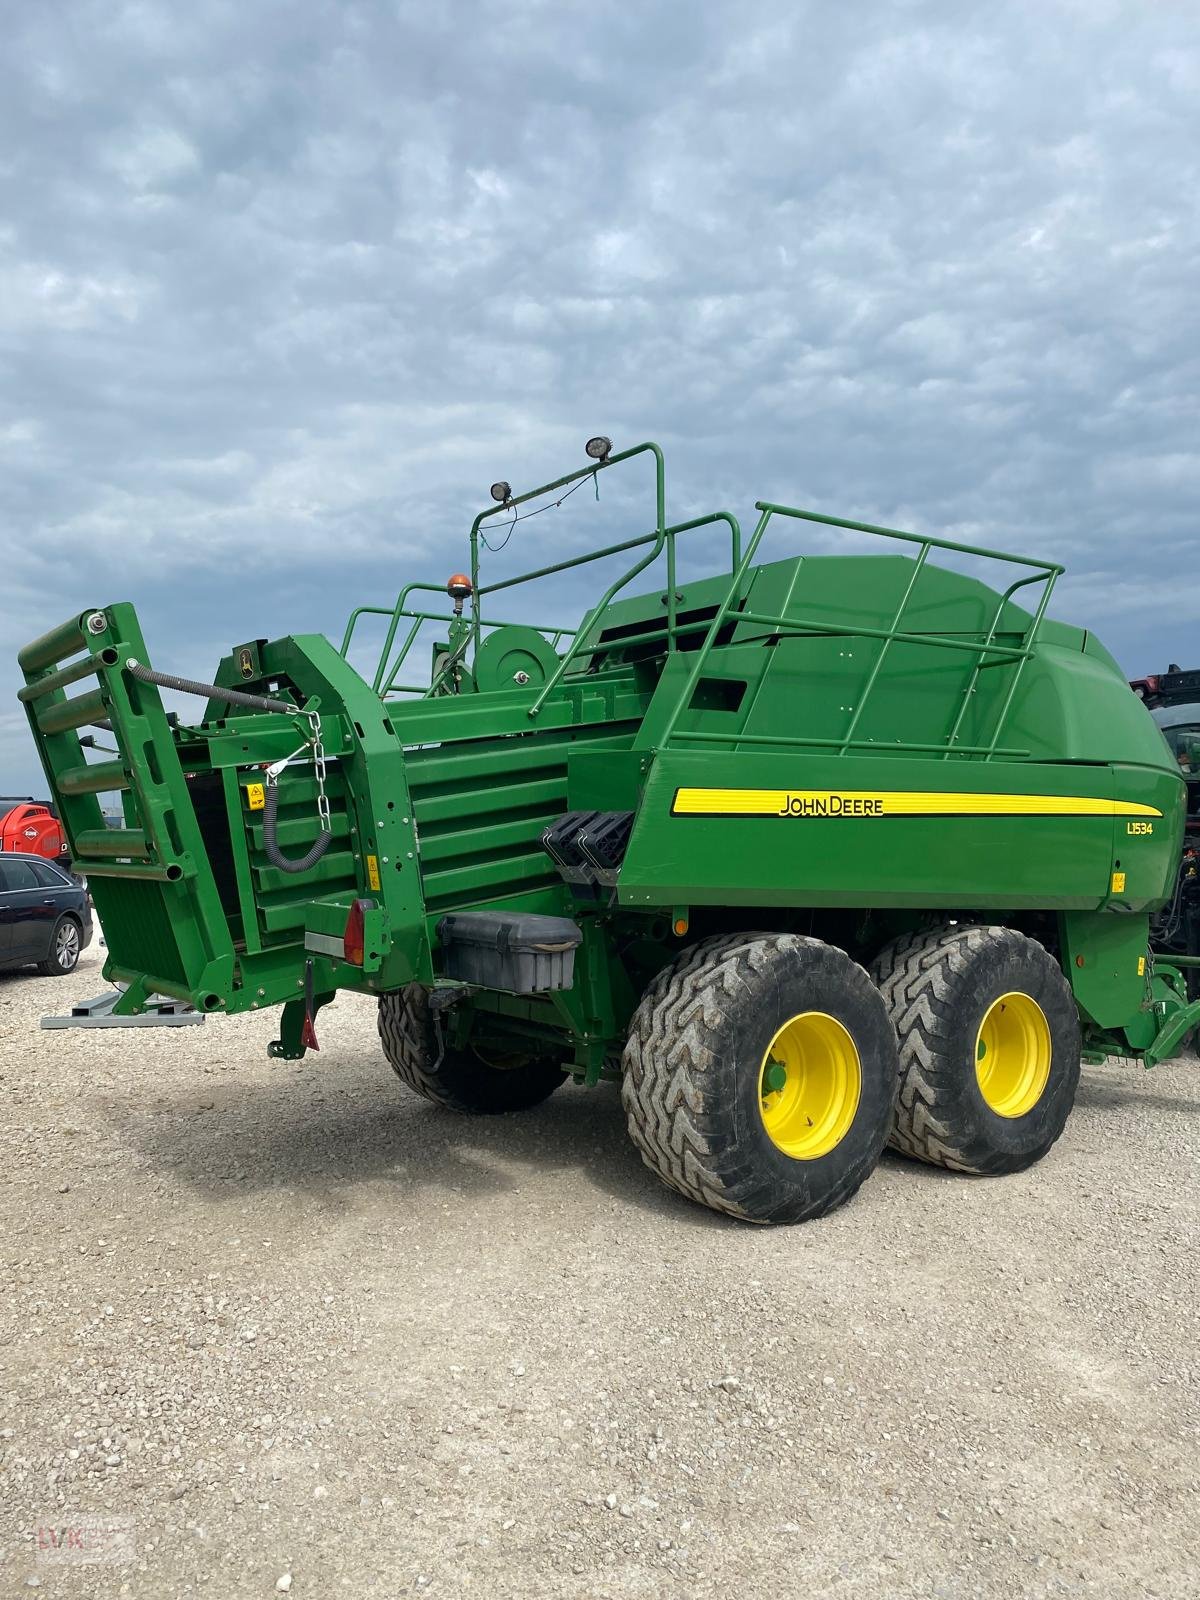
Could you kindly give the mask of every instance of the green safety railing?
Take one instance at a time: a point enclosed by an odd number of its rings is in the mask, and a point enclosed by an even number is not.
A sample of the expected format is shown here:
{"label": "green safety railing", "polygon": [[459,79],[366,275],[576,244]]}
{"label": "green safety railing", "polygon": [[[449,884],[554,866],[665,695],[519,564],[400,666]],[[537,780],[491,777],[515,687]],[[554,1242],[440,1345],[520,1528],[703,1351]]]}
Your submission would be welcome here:
{"label": "green safety railing", "polygon": [[[662,638],[669,653],[676,648],[680,634],[700,631],[694,624],[679,628],[678,612],[676,540],[679,534],[722,523],[729,527],[731,540],[731,572],[737,572],[741,557],[741,530],[737,519],[730,512],[720,511],[673,525],[666,524],[664,455],[654,441],[646,441],[482,512],[474,520],[470,534],[472,582],[475,594],[475,617],[482,597],[649,545],[647,553],[616,579],[584,618],[569,647],[529,708],[528,717],[534,718],[581,654],[592,656],[617,647],[616,642],[587,643],[591,630],[618,593],[666,551],[666,615],[665,627],[639,634],[637,643]],[[482,527],[487,518],[513,511],[522,504],[572,486],[587,478],[645,454],[652,455],[655,467],[655,526],[652,532],[488,585],[479,584],[479,546]],[[480,623],[474,620],[474,643],[478,647]]]}
{"label": "green safety railing", "polygon": [[[408,598],[415,591],[434,593],[445,599],[446,586],[425,582],[413,582],[402,588],[393,607],[361,605],[352,611],[339,649],[342,656],[347,657],[359,619],[369,615],[389,617],[389,625],[372,682],[373,689],[381,698],[390,693],[426,693],[429,684],[400,684],[395,681],[423,627],[430,622],[446,625],[455,619],[444,611],[427,611],[408,608]],[[577,631],[568,627],[529,624],[548,638],[555,651],[563,639]],[[411,625],[393,662],[391,654],[400,625],[403,620],[411,620]],[[490,617],[480,621],[480,629],[512,625]]]}
{"label": "green safety railing", "polygon": [[[480,583],[480,546],[482,526],[488,519],[516,511],[521,505],[577,484],[589,477],[598,483],[598,473],[645,454],[652,454],[655,465],[655,536],[665,538],[665,464],[661,448],[653,441],[646,441],[551,482],[483,510],[475,517],[470,530],[470,574],[473,592],[473,645],[477,651],[480,640],[479,604],[485,593],[494,593],[630,549],[647,541],[640,539],[627,541],[484,587]],[[668,569],[669,621],[674,621],[674,553],[672,545]],[[649,562],[643,562],[634,571],[639,571]]]}
{"label": "green safety railing", "polygon": [[[682,636],[703,631],[705,623],[679,624],[677,610],[679,596],[675,587],[676,560],[675,539],[679,534],[721,523],[730,527],[732,550],[731,570],[737,571],[740,551],[740,527],[732,514],[722,511],[663,528],[655,532],[528,575],[538,577],[639,546],[652,545],[646,555],[612,583],[598,602],[586,615],[570,646],[530,707],[528,715],[534,718],[580,655],[592,656],[636,644],[664,640],[668,654],[676,649]],[[654,562],[665,549],[667,553],[667,619],[662,627],[640,631],[633,637],[608,640],[589,640],[590,634],[616,595],[635,577]]]}
{"label": "green safety railing", "polygon": [[[724,510],[671,525],[666,524],[664,459],[660,446],[649,440],[479,512],[470,529],[471,614],[468,641],[477,652],[484,630],[504,624],[482,613],[486,597],[626,552],[645,548],[647,553],[614,580],[577,629],[539,626],[538,631],[550,636],[555,647],[568,636],[572,641],[527,711],[533,719],[580,656],[594,657],[627,644],[629,640],[587,642],[589,634],[615,596],[665,552],[667,615],[663,627],[637,634],[637,643],[663,639],[669,652],[676,648],[681,637],[702,632],[704,623],[678,623],[676,539],[681,534],[722,523],[729,529],[731,544],[731,573],[736,573],[741,562],[741,529],[736,517]],[[488,584],[480,583],[480,544],[487,519],[515,514],[520,506],[566,489],[615,466],[649,453],[655,464],[655,526],[651,532]],[[345,657],[360,616],[385,615],[391,618],[373,683],[376,693],[431,692],[430,686],[399,685],[394,680],[422,625],[428,620],[454,621],[443,614],[409,609],[408,598],[415,591],[445,593],[436,584],[412,583],[402,590],[393,608],[360,606],[351,614],[340,651]],[[395,661],[387,667],[402,620],[412,622]]]}
{"label": "green safety railing", "polygon": [[[940,742],[888,741],[887,748],[944,756],[1021,757],[1029,752],[999,744],[1026,663],[1031,657],[1061,565],[1021,555],[760,501],[755,503],[760,518],[744,552],[739,523],[730,512],[720,511],[672,525],[666,523],[664,458],[660,446],[649,440],[479,512],[470,529],[471,615],[465,638],[477,650],[485,629],[507,625],[482,613],[483,598],[623,553],[641,549],[646,552],[611,583],[577,629],[537,626],[555,648],[568,636],[572,641],[527,710],[533,719],[580,657],[592,658],[627,646],[632,640],[592,638],[593,630],[617,594],[665,552],[667,614],[663,626],[637,633],[635,643],[662,642],[670,654],[684,637],[705,633],[662,736],[663,747],[675,739],[700,743],[761,745],[849,750],[879,748],[879,740],[855,737],[889,652],[897,645],[931,646],[971,653],[976,657],[952,726]],[[735,620],[794,636],[839,634],[879,641],[880,647],[842,735],[833,737],[695,731],[678,728],[679,718],[692,699],[716,640],[736,608]],[[744,582],[772,517],[776,515],[916,545],[920,550],[889,627],[882,628],[746,610],[741,605]],[[647,453],[655,464],[655,527],[648,533],[489,584],[480,583],[480,546],[485,522],[521,507]],[[901,627],[932,549],[1032,568],[1004,591],[982,641]],[[729,528],[731,539],[731,583],[712,620],[679,624],[676,539],[683,533],[722,523]],[[407,604],[413,592],[445,593],[437,584],[411,583],[401,591],[393,607],[359,606],[350,616],[340,652],[346,656],[359,618],[366,615],[388,616],[389,625],[372,685],[377,693],[431,693],[438,685],[397,684],[396,678],[424,624],[454,622],[443,612],[420,610]],[[1006,664],[1013,670],[988,744],[962,745],[960,733],[983,671]],[[1034,613],[1017,646],[996,642],[1007,606],[1019,589],[1039,583],[1043,586]],[[411,623],[393,662],[391,653],[402,621]],[[793,592],[805,558],[800,557],[793,580]]]}
{"label": "green safety railing", "polygon": [[[1066,570],[1058,564],[932,536],[927,536],[760,501],[758,522],[726,594],[708,626],[707,633],[665,727],[660,745],[665,748],[675,739],[698,743],[835,749],[840,753],[855,749],[879,749],[879,741],[854,737],[888,652],[896,645],[931,646],[972,653],[976,657],[961,705],[944,741],[936,743],[888,741],[886,749],[944,756],[1023,757],[1029,751],[1002,747],[999,743],[1024,667],[1031,657],[1056,579]],[[691,701],[717,637],[732,615],[735,621],[767,627],[781,635],[812,636],[836,634],[880,640],[880,648],[843,734],[830,737],[680,730],[678,720]],[[746,610],[741,605],[744,581],[771,519],[777,515],[918,545],[921,551],[888,629]],[[1033,568],[1004,591],[983,640],[969,640],[936,633],[904,631],[901,626],[931,549],[937,549]],[[1011,665],[1013,670],[989,744],[964,746],[957,741],[982,671],[993,665]],[[1007,604],[1019,589],[1040,581],[1043,586],[1034,614],[1017,647],[995,642]]]}
{"label": "green safety railing", "polygon": [[[675,563],[673,542],[665,526],[665,468],[661,448],[653,442],[645,442],[479,512],[470,529],[471,620],[469,626],[472,649],[477,652],[484,629],[506,624],[483,616],[481,602],[486,596],[655,541],[660,543],[648,560],[640,563],[612,588],[609,598],[642,569],[666,542],[668,550],[669,623],[673,632]],[[513,513],[522,505],[578,483],[614,466],[649,452],[655,460],[656,530],[652,535],[623,542],[486,586],[480,584],[480,545],[483,527],[487,519]],[[440,585],[414,581],[401,590],[393,607],[359,606],[350,615],[339,652],[346,658],[360,617],[371,615],[389,616],[389,625],[372,685],[376,693],[425,692],[429,686],[399,685],[394,681],[422,626],[429,621],[452,622],[443,612],[416,611],[408,607],[408,597],[415,592],[446,593]],[[555,645],[569,635],[579,636],[582,630],[534,625]],[[389,672],[388,664],[400,624],[406,619],[412,623]],[[733,519],[725,515],[713,520],[727,520],[734,530],[735,567],[741,533]]]}

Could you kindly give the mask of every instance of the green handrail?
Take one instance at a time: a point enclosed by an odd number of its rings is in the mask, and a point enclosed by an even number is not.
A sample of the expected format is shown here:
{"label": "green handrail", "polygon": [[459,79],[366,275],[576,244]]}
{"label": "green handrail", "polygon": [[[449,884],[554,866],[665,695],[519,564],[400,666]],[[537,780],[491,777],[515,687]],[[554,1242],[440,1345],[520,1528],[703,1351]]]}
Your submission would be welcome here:
{"label": "green handrail", "polygon": [[[673,650],[678,632],[676,538],[681,533],[724,522],[731,534],[731,571],[739,567],[742,557],[740,524],[730,512],[720,511],[691,519],[668,528],[665,522],[665,467],[662,449],[652,441],[647,441],[479,512],[470,530],[470,575],[472,584],[470,634],[473,650],[477,652],[484,628],[505,625],[483,616],[482,601],[486,596],[650,544],[651,550],[611,585],[599,604],[591,609],[580,629],[539,627],[539,631],[552,636],[554,649],[562,638],[574,634],[573,643],[528,712],[533,718],[580,652],[580,644],[589,627],[617,593],[666,549],[666,628],[654,636],[665,636],[668,651]],[[644,454],[652,454],[655,465],[655,531],[486,585],[480,583],[480,541],[484,522],[540,498]],[[443,592],[439,585],[415,582],[402,589],[393,608],[363,605],[351,612],[339,652],[346,657],[359,619],[366,614],[391,618],[372,687],[383,697],[392,692],[422,692],[419,686],[397,686],[395,679],[422,625],[429,620],[453,620],[440,614],[407,609],[408,598],[413,591]],[[388,665],[401,618],[413,621],[389,672]]]}
{"label": "green handrail", "polygon": [[[1044,582],[1045,586],[1037,612],[1022,640],[1027,652],[1016,666],[1016,670],[993,735],[993,746],[998,741],[1021,673],[1032,649],[1033,639],[1038,630],[1052,590],[1058,575],[1057,571],[1033,573],[1015,581],[1003,594],[988,631],[984,646],[991,646],[1006,606],[1019,589],[1037,582]],[[981,672],[987,663],[981,653],[964,694],[948,738],[944,759],[949,759],[952,754],[965,752],[957,744],[958,734],[976,689]],[[995,749],[986,753],[985,760],[1003,752]]]}
{"label": "green handrail", "polygon": [[680,695],[670,713],[661,741],[661,747],[668,747],[683,706],[690,704],[704,664],[721,629],[724,625],[735,596],[739,595],[742,582],[760,543],[770,518],[770,513],[760,508],[760,516],[750,540],[732,576],[730,586],[718,607]]}
{"label": "green handrail", "polygon": [[[986,656],[1012,664],[1015,669],[990,745],[965,747],[953,745],[963,716],[961,712],[945,745],[913,746],[934,753],[981,754],[986,758],[1017,753],[997,746],[1024,664],[1030,657],[1055,580],[1065,569],[1059,564],[954,541],[758,501],[759,520],[723,600],[719,606],[665,726],[659,748],[666,748],[674,737],[709,743],[769,742],[780,746],[837,745],[844,751],[871,742],[852,739],[867,695],[877,677],[884,653],[894,643],[911,643],[969,650],[979,656],[969,687],[973,688]],[[825,634],[832,631],[882,640],[882,647],[851,723],[842,738],[815,741],[794,736],[757,736],[727,732],[702,734],[676,729],[681,713],[691,702],[709,656],[734,603],[740,599],[744,579],[773,515],[777,515],[921,545],[915,570],[889,629],[875,629],[858,625],[821,623],[801,618],[774,617],[765,613],[738,611],[738,619],[796,634]],[[934,548],[1031,567],[1036,573],[1013,584],[1003,597],[983,643],[927,634],[902,632],[898,626],[928,554]],[[1045,584],[1040,603],[1019,649],[998,645],[993,640],[1005,606],[1012,593],[1026,583],[1042,580]]]}
{"label": "green handrail", "polygon": [[[673,581],[675,572],[675,537],[681,533],[723,521],[730,527],[733,565],[738,567],[741,542],[740,526],[731,513],[720,511],[665,528],[563,565],[575,565],[626,549],[652,543],[650,552],[613,582],[597,604],[587,613],[570,646],[561,659],[558,667],[545,684],[527,713],[530,718],[536,717],[545,701],[562,680],[568,668],[583,649],[583,643],[616,594],[656,559],[665,547],[668,552],[668,612],[665,635],[668,654],[674,648],[679,629],[676,614],[677,597]],[[664,630],[658,630],[652,637],[660,637]],[[558,571],[559,567],[550,567],[545,572]]]}
{"label": "green handrail", "polygon": [[[867,680],[855,706],[840,749],[842,754],[853,745],[853,740],[862,712],[882,668],[886,656],[895,637],[890,637],[882,641]],[[924,567],[929,551],[929,545],[923,545],[914,566],[913,571],[892,621],[891,629],[893,636],[897,633],[902,618]]]}
{"label": "green handrail", "polygon": [[1004,645],[979,643],[971,640],[935,634],[904,632],[847,623],[832,624],[828,621],[741,610],[737,615],[738,620],[785,632],[807,635],[839,634],[891,642],[909,643],[969,652],[985,651],[998,657],[1016,661],[1026,659],[1028,652],[1022,649]]}
{"label": "green handrail", "polygon": [[[443,624],[450,620],[443,612],[407,612],[403,614],[414,618],[413,623],[385,681],[378,691],[382,698],[390,693],[427,693],[433,685],[398,685],[395,680],[422,626],[428,622]],[[565,626],[553,627],[549,625],[506,622],[496,618],[483,618],[482,626],[487,629],[518,626],[531,626],[548,638],[551,648],[557,653],[561,640],[576,631]]]}
{"label": "green handrail", "polygon": [[[365,615],[387,616],[391,619],[371,686],[381,697],[395,689],[411,688],[412,692],[421,692],[422,686],[398,686],[394,681],[421,627],[427,622],[447,623],[453,619],[443,612],[408,610],[407,605],[408,597],[415,591],[435,593],[444,598],[447,593],[443,585],[424,582],[412,582],[401,590],[393,607],[363,605],[355,608],[348,621],[339,652],[345,658],[359,618]],[[401,618],[412,619],[412,625],[388,675],[386,669]],[[564,626],[532,624],[540,632],[549,635],[552,647],[556,649],[562,638],[576,631]],[[494,618],[483,618],[480,625],[487,628],[517,625]]]}
{"label": "green handrail", "polygon": [[401,616],[413,614],[405,611],[409,595],[416,590],[442,594],[446,593],[444,586],[423,582],[411,582],[400,591],[392,609],[365,605],[358,607],[350,614],[340,650],[342,657],[347,657],[350,642],[359,617],[365,614],[390,615],[392,619],[384,643],[372,686],[379,694],[381,681],[389,657]]}
{"label": "green handrail", "polygon": [[[478,651],[483,627],[494,625],[483,618],[480,603],[484,593],[495,592],[633,547],[643,541],[633,540],[482,588],[479,581],[479,541],[482,524],[488,519],[588,477],[597,477],[600,471],[649,452],[655,459],[656,506],[656,530],[662,530],[665,519],[665,465],[662,451],[656,443],[647,441],[541,486],[478,513],[470,530],[470,573],[472,585],[471,635],[473,651]],[[377,693],[387,694],[421,624],[411,629],[395,665],[385,681],[386,665],[402,615],[414,616],[405,610],[406,599],[415,590],[442,592],[439,586],[426,583],[411,583],[402,590],[391,612],[381,607],[359,606],[350,614],[340,652],[345,657],[360,615],[391,615],[392,620],[373,684]],[[674,623],[674,553],[669,563],[669,622]],[[559,639],[572,630],[557,629]]]}
{"label": "green handrail", "polygon": [[996,550],[928,535],[923,535],[879,525],[868,524],[768,502],[756,502],[756,509],[763,513],[784,515],[796,519],[933,547],[1029,567],[1060,575],[1066,570],[1063,566],[1014,553]]}
{"label": "green handrail", "polygon": [[[488,518],[500,515],[590,476],[597,480],[600,472],[646,453],[652,454],[655,462],[656,531],[662,532],[665,525],[665,465],[662,449],[652,441],[646,441],[551,482],[509,499],[502,505],[494,505],[480,512],[473,521],[470,532],[470,554],[473,597],[473,649],[478,650],[480,639],[479,601],[482,593],[479,580],[479,543],[481,526]],[[600,557],[592,555],[571,560],[492,586],[491,591],[569,568]]]}

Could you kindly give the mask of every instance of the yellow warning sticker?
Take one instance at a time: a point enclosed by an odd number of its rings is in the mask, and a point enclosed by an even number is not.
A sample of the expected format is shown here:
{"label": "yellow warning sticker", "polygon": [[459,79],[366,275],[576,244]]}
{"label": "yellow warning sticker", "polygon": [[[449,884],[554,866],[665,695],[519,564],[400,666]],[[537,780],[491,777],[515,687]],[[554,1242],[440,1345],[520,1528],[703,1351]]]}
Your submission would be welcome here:
{"label": "yellow warning sticker", "polygon": [[1116,872],[1112,873],[1111,886],[1111,892],[1114,894],[1120,894],[1125,892],[1126,884],[1126,873],[1122,871]]}
{"label": "yellow warning sticker", "polygon": [[1137,972],[1139,977],[1144,976],[1146,968],[1146,961],[1145,957],[1138,957]]}
{"label": "yellow warning sticker", "polygon": [[374,891],[379,891],[381,887],[378,859],[374,854],[367,854],[365,858],[369,887]]}
{"label": "yellow warning sticker", "polygon": [[249,783],[246,789],[247,803],[250,810],[262,810],[265,806],[265,789],[263,783]]}

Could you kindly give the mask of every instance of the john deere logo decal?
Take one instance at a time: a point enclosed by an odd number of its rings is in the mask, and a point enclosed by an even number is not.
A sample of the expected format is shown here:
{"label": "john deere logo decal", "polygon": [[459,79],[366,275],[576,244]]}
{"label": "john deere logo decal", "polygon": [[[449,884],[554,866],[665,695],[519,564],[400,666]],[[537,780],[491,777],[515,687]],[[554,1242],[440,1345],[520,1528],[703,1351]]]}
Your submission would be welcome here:
{"label": "john deere logo decal", "polygon": [[884,814],[884,803],[882,797],[866,797],[853,794],[835,793],[787,792],[778,814],[788,816],[878,816]]}
{"label": "john deere logo decal", "polygon": [[949,792],[786,790],[680,788],[676,791],[671,810],[673,816],[816,818],[859,818],[937,816],[1031,816],[1160,817],[1163,813],[1149,805],[1088,796]]}
{"label": "john deere logo decal", "polygon": [[239,668],[243,679],[249,679],[255,677],[255,665],[252,651],[248,648],[243,647],[238,653]]}

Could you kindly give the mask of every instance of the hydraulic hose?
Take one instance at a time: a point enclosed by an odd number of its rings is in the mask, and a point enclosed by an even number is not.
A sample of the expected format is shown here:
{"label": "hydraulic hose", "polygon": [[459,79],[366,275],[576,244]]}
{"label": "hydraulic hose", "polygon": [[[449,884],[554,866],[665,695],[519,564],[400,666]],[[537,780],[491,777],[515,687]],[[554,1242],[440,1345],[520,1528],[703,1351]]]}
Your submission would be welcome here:
{"label": "hydraulic hose", "polygon": [[220,702],[268,712],[296,712],[298,708],[289,703],[248,694],[242,691],[226,688],[155,671],[131,658],[126,663],[127,671],[137,680]]}
{"label": "hydraulic hose", "polygon": [[263,815],[263,842],[266,855],[273,866],[287,873],[298,874],[307,871],[319,861],[331,844],[333,835],[329,829],[323,828],[310,848],[302,858],[291,858],[284,855],[278,846],[277,831],[278,789],[274,781],[266,785]]}

